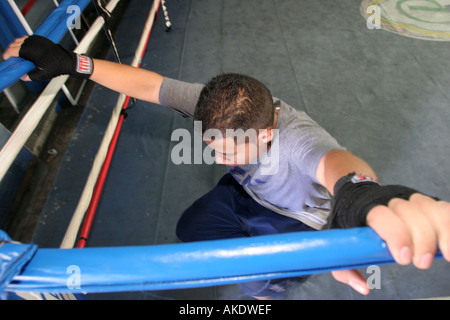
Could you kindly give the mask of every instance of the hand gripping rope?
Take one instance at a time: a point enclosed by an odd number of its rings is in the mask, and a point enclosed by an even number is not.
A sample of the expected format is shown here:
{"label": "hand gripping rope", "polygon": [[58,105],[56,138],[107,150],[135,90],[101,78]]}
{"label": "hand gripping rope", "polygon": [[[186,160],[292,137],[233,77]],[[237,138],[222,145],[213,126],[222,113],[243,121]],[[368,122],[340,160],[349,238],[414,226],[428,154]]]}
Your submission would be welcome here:
{"label": "hand gripping rope", "polygon": [[[56,43],[59,42],[67,31],[67,20],[70,15],[67,12],[68,7],[74,5],[78,6],[82,12],[91,0],[64,0],[47,18],[36,30],[34,34],[43,36]],[[4,90],[19,80],[21,76],[29,72],[34,69],[34,64],[21,58],[17,58],[13,57],[0,64],[0,91]]]}

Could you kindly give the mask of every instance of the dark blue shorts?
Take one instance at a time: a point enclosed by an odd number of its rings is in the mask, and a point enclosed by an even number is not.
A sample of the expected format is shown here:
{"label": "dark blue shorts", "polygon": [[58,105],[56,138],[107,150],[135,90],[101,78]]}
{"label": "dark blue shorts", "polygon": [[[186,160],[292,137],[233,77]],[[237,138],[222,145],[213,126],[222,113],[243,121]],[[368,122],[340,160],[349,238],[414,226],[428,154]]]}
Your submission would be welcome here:
{"label": "dark blue shorts", "polygon": [[[239,183],[227,172],[212,190],[196,201],[184,212],[177,225],[177,235],[180,240],[186,242],[225,239],[284,233],[304,231],[314,231],[314,229],[299,221],[276,213],[262,206],[250,197]],[[244,292],[251,296],[279,296],[280,292],[278,284],[281,280],[269,280],[267,281],[258,281],[240,285]],[[277,288],[274,290],[270,287]]]}

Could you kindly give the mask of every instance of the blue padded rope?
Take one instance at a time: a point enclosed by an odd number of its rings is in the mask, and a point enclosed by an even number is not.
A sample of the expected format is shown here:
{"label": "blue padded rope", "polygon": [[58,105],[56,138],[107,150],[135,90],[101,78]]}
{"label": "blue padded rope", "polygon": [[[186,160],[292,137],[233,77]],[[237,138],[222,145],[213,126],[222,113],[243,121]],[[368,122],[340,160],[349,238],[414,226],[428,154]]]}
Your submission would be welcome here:
{"label": "blue padded rope", "polygon": [[[86,7],[91,0],[64,0],[47,18],[36,30],[34,34],[43,36],[56,43],[58,43],[67,31],[67,19],[72,16],[71,10],[67,13],[68,6],[75,5],[79,7],[81,13]],[[13,57],[0,64],[0,91],[4,90],[17,81],[25,74],[34,69],[34,64],[21,58]]]}
{"label": "blue padded rope", "polygon": [[[329,271],[395,263],[384,242],[370,227],[293,233],[266,236],[186,243],[142,246],[70,249],[39,249],[21,274],[14,277],[5,290],[9,292],[20,291],[35,291],[45,293],[83,292],[88,293],[105,292],[179,289],[218,285],[257,280],[292,277]],[[79,287],[72,289],[67,284],[79,277]],[[78,269],[78,275],[72,271]],[[439,252],[436,257],[443,257]]]}

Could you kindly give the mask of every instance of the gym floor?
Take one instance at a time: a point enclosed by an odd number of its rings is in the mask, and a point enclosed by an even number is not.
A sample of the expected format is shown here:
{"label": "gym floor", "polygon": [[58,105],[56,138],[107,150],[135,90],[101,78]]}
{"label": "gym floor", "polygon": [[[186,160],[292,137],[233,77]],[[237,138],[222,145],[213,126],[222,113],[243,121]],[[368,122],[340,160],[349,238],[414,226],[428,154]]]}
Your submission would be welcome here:
{"label": "gym floor", "polygon": [[[361,1],[229,0],[167,0],[166,4],[173,29],[166,33],[162,10],[152,32],[142,66],[172,78],[203,83],[218,73],[235,72],[251,75],[265,83],[273,94],[297,109],[305,111],[350,150],[370,163],[384,184],[403,184],[443,199],[450,199],[450,167],[447,163],[450,155],[450,96],[450,61],[448,57],[449,39],[429,39],[430,32],[424,32],[428,38],[406,36],[408,27],[396,28],[395,32],[368,27]],[[179,127],[193,132],[192,119],[185,119],[165,108],[137,100],[124,123],[87,246],[110,246],[143,245],[179,242],[174,233],[177,220],[185,208],[213,187],[225,172],[225,168],[217,165],[174,165],[169,157],[176,141],[171,141],[171,133]],[[96,85],[92,92],[63,158],[51,192],[40,216],[32,240],[41,247],[58,247],[77,204],[118,94]],[[286,299],[417,299],[450,296],[450,264],[438,259],[428,271],[421,271],[409,266],[381,266],[381,285],[367,296],[362,296],[332,278],[330,274],[313,275],[304,283],[290,287]],[[131,292],[87,295],[93,299],[251,299],[241,293],[237,285],[152,292]],[[133,0],[128,6],[115,37],[123,63],[131,63],[149,8],[149,1]],[[369,278],[369,270],[360,270]]]}

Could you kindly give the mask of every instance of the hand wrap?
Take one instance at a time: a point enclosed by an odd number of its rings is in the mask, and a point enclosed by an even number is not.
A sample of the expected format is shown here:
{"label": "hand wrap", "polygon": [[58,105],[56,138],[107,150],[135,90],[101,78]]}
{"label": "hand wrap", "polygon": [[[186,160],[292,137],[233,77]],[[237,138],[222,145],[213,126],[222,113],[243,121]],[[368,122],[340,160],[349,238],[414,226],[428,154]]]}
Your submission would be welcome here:
{"label": "hand wrap", "polygon": [[93,71],[93,62],[91,58],[87,56],[78,54],[67,50],[58,44],[56,44],[44,37],[36,35],[34,35],[25,39],[19,51],[19,56],[34,63],[36,68],[28,74],[31,80],[36,81],[44,81],[60,75],[67,74],[77,78],[88,79]]}
{"label": "hand wrap", "polygon": [[331,219],[331,228],[348,228],[366,226],[367,224],[366,219],[367,215],[372,208],[378,205],[387,205],[392,198],[399,198],[409,200],[410,196],[418,191],[407,187],[396,185],[381,186],[378,181],[364,176],[353,173],[341,178],[336,184],[334,188],[334,204]]}

